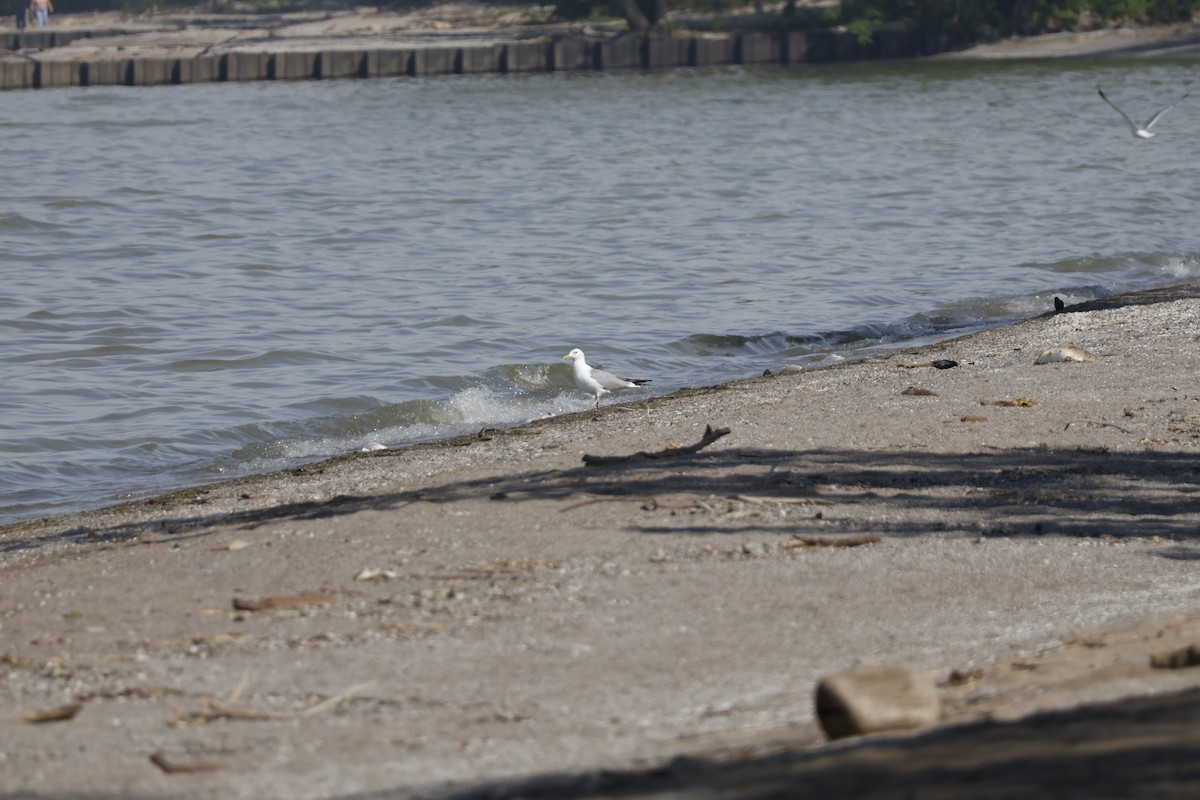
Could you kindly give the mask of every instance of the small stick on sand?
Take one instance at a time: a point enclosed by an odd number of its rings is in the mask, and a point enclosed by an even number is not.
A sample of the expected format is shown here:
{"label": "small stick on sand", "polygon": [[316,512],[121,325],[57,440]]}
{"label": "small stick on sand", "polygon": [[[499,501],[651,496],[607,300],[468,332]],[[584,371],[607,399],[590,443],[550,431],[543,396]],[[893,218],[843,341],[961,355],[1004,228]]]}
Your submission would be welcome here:
{"label": "small stick on sand", "polygon": [[223,764],[212,762],[190,762],[186,763],[170,761],[160,752],[155,752],[149,756],[149,760],[165,774],[182,774],[215,771],[226,768]]}
{"label": "small stick on sand", "polygon": [[12,719],[32,723],[43,723],[61,721],[67,721],[73,719],[83,707],[81,703],[77,703],[53,708],[27,712],[13,716]]}
{"label": "small stick on sand", "polygon": [[1121,426],[1112,423],[1101,421],[1085,419],[1069,421],[1064,427],[1064,431],[1068,429],[1073,425],[1078,424],[1085,424],[1103,427],[1109,427],[1114,428],[1126,434],[1131,434],[1131,431]]}
{"label": "small stick on sand", "polygon": [[833,501],[823,498],[784,496],[778,497],[743,495],[737,495],[735,499],[741,502],[755,504],[788,504],[811,505],[834,505]]}
{"label": "small stick on sand", "polygon": [[643,503],[646,510],[656,510],[659,506],[655,497],[602,497],[600,498],[594,498],[576,503],[560,510],[560,514],[593,504],[609,502],[630,502]]}
{"label": "small stick on sand", "polygon": [[[374,685],[374,680],[354,686],[334,696],[299,711],[287,712],[248,709],[237,707],[231,702],[221,703],[210,697],[202,697],[202,706],[199,712],[181,712],[169,721],[169,725],[184,722],[202,724],[219,719],[264,720],[276,720],[305,719],[335,707],[353,695]],[[241,693],[243,687],[239,685],[230,699],[232,699]]]}
{"label": "small stick on sand", "polygon": [[293,595],[268,597],[255,600],[235,597],[232,602],[234,610],[255,612],[274,609],[297,608],[313,605],[322,605],[332,603],[335,598],[333,592],[323,591],[311,591]]}
{"label": "small stick on sand", "polygon": [[691,455],[710,445],[724,436],[730,433],[730,429],[726,428],[713,429],[710,425],[706,425],[706,429],[700,441],[692,445],[681,447],[669,447],[660,451],[652,452],[640,451],[626,456],[601,456],[585,454],[582,460],[589,466],[620,464],[641,461]]}
{"label": "small stick on sand", "polygon": [[881,541],[880,537],[875,535],[862,535],[838,538],[830,537],[812,537],[796,536],[784,546],[791,548],[824,547],[854,547],[877,543]]}

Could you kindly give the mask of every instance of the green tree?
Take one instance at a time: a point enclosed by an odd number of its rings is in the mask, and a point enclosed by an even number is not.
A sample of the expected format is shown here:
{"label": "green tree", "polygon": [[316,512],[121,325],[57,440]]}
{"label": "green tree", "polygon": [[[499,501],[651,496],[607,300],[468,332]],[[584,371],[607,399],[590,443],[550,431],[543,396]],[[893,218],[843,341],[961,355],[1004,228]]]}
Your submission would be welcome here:
{"label": "green tree", "polygon": [[644,33],[662,22],[667,14],[667,0],[558,0],[555,4],[555,13],[560,19],[577,20],[606,16],[616,16],[624,19],[632,31]]}

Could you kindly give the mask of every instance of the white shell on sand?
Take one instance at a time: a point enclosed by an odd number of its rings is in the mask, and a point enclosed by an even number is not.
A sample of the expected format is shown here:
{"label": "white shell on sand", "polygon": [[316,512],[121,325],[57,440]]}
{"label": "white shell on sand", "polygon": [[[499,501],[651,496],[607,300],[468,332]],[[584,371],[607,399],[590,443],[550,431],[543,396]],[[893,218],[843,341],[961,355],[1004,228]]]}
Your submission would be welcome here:
{"label": "white shell on sand", "polygon": [[1035,360],[1035,364],[1043,364],[1065,362],[1078,362],[1095,361],[1096,357],[1084,349],[1071,345],[1067,345],[1049,349],[1041,353]]}

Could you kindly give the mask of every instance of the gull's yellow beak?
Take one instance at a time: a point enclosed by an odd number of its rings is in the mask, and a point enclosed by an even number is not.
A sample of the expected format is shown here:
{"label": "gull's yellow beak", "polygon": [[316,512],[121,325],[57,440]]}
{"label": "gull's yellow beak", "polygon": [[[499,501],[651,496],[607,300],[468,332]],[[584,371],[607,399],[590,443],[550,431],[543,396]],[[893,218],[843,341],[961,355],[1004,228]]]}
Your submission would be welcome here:
{"label": "gull's yellow beak", "polygon": [[571,355],[569,354],[562,356],[562,360],[569,360],[571,359]]}

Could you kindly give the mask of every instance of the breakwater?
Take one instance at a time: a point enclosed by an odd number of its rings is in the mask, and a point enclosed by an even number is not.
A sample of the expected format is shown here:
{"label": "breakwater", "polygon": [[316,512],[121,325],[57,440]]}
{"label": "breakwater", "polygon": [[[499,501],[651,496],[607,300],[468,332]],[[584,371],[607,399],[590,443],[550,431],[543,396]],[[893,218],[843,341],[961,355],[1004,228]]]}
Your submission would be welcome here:
{"label": "breakwater", "polygon": [[[102,85],[141,86],[236,81],[373,78],[495,72],[510,73],[572,70],[653,69],[752,64],[789,64],[906,58],[928,55],[948,49],[947,38],[898,25],[883,27],[866,43],[844,29],[777,32],[752,32],[669,37],[622,36],[606,38],[540,36],[536,39],[476,45],[396,45],[384,43],[350,46],[332,39],[327,47],[298,49],[241,49],[184,56],[121,55],[121,51],[75,60],[55,58],[53,48],[67,43],[66,34],[41,32],[7,35],[10,54],[0,60],[0,89],[26,89]],[[36,46],[48,48],[31,54],[15,52]],[[47,40],[34,45],[30,40],[37,35]],[[73,32],[72,40],[85,36],[88,32]]]}

